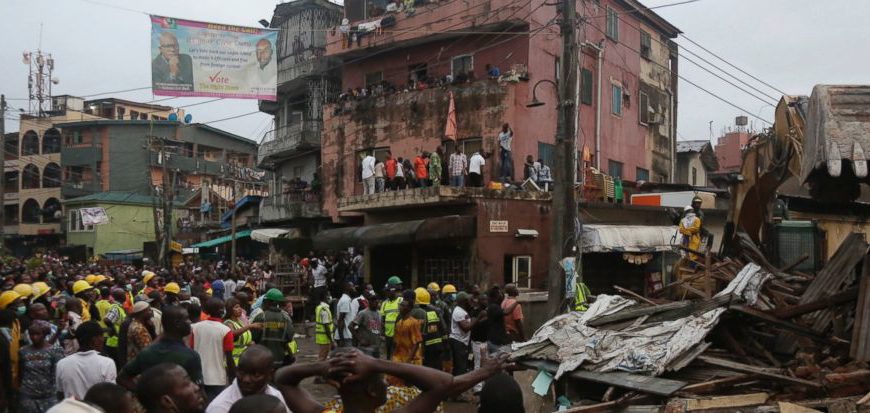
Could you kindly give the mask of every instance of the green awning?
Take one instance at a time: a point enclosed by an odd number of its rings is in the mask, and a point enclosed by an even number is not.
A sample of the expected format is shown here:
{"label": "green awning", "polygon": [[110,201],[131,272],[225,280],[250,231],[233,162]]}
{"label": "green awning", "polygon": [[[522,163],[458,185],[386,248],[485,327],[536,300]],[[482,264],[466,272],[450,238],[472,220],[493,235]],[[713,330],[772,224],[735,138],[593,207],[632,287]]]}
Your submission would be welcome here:
{"label": "green awning", "polygon": [[[195,244],[190,247],[192,248],[202,248],[213,247],[231,241],[232,237],[230,234],[226,236],[220,237],[215,239]],[[247,237],[250,237],[252,231],[249,229],[236,232],[236,239]]]}

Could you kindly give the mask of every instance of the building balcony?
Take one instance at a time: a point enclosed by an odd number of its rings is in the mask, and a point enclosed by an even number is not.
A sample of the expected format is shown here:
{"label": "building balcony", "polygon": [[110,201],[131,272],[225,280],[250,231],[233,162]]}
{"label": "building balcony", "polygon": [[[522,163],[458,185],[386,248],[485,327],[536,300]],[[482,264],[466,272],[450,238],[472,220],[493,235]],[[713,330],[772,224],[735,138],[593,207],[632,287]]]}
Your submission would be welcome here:
{"label": "building balcony", "polygon": [[340,198],[338,199],[338,212],[359,212],[427,206],[461,205],[474,203],[476,198],[525,200],[534,201],[549,201],[552,195],[548,192],[536,191],[495,190],[484,188],[442,186],[437,187],[417,188],[383,192],[370,195],[362,195]]}
{"label": "building balcony", "polygon": [[[189,173],[215,175],[220,175],[227,171],[224,163],[197,158],[174,154],[170,154],[167,158],[167,168]],[[152,166],[162,166],[162,161],[156,151],[150,154]]]}
{"label": "building balcony", "polygon": [[100,192],[102,192],[102,186],[100,182],[94,181],[78,181],[74,182],[64,182],[61,187],[61,193],[63,198],[67,199],[84,196]]}
{"label": "building balcony", "polygon": [[101,145],[92,145],[88,144],[86,145],[64,146],[61,151],[61,160],[65,166],[74,166],[91,165],[102,160],[102,149]]}
{"label": "building balcony", "polygon": [[325,216],[322,210],[320,193],[309,191],[294,191],[286,194],[277,194],[263,198],[260,207],[260,219],[265,222],[284,221],[302,218],[320,218]]}
{"label": "building balcony", "polygon": [[303,152],[309,151],[320,147],[320,124],[316,122],[306,122],[304,126],[300,125],[291,127],[280,128],[276,131],[270,133],[274,138],[261,144],[258,149],[258,164],[262,167],[273,165],[282,159],[290,158]]}
{"label": "building balcony", "polygon": [[338,30],[327,33],[326,56],[339,56],[343,59],[350,59],[369,54],[372,50],[390,46],[405,47],[432,41],[448,39],[463,35],[470,31],[489,32],[520,28],[527,25],[523,18],[531,15],[531,4],[507,0],[476,0],[429,2],[415,7],[414,13],[410,15],[404,11],[392,12],[375,16],[380,10],[367,13],[364,9],[369,2],[365,0],[354,0],[345,3],[346,14],[351,20],[351,32],[360,26],[379,26],[384,18],[394,19],[394,25],[382,28],[383,33],[367,32],[361,35],[358,41],[351,44],[345,40],[345,35]]}

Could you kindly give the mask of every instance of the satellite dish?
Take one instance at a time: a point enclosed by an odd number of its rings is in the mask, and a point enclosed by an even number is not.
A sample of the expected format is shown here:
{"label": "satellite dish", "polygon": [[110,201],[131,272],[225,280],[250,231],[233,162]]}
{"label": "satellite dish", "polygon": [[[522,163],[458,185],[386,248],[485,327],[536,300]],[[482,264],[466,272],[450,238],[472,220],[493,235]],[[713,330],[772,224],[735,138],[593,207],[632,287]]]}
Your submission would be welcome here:
{"label": "satellite dish", "polygon": [[192,115],[190,114],[188,114],[184,116],[184,123],[189,124],[190,124],[192,120]]}
{"label": "satellite dish", "polygon": [[172,113],[168,115],[168,120],[173,121],[177,121],[178,119],[178,117],[176,113]]}

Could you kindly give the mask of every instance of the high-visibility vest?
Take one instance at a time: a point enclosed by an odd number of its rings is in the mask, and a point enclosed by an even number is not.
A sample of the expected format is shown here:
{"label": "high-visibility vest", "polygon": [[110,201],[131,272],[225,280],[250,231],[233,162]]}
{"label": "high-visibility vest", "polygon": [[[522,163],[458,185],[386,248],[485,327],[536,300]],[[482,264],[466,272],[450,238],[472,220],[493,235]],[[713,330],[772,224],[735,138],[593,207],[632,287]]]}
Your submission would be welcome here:
{"label": "high-visibility vest", "polygon": [[119,344],[119,340],[120,328],[126,317],[126,312],[121,305],[116,303],[112,303],[104,313],[101,312],[102,318],[99,323],[105,328],[107,327],[104,322],[105,316],[113,307],[117,307],[119,316],[119,319],[113,324],[113,328],[116,334],[112,335],[108,333],[104,333],[106,339],[105,344],[107,347],[111,347],[116,348]]}
{"label": "high-visibility vest", "polygon": [[[330,337],[331,337],[333,329],[331,311],[328,304],[322,302],[317,306],[316,311],[315,340],[316,344],[329,344],[331,341]],[[322,315],[324,312],[326,314],[325,321]]]}
{"label": "high-visibility vest", "polygon": [[423,336],[425,346],[432,346],[440,344],[443,342],[443,338],[440,332],[440,318],[437,312],[430,309],[426,309],[426,327]]}
{"label": "high-visibility vest", "polygon": [[99,314],[100,321],[101,321],[106,318],[105,317],[108,311],[111,306],[111,302],[109,300],[103,299],[99,299],[95,304]]}
{"label": "high-visibility vest", "polygon": [[[243,333],[235,336],[232,355],[236,365],[237,365],[241,354],[245,351],[252,341],[252,334],[250,330],[248,330]],[[233,330],[237,330],[243,328],[243,325],[239,322],[230,319],[226,319],[225,324]]]}
{"label": "high-visibility vest", "polygon": [[588,298],[591,294],[591,292],[584,282],[577,282],[575,288],[574,306],[574,310],[584,312],[588,309]]}
{"label": "high-visibility vest", "polygon": [[399,305],[402,301],[402,297],[398,297],[392,300],[384,300],[381,305],[380,311],[384,319],[384,335],[387,337],[393,337],[395,333],[395,326],[397,318],[399,314]]}
{"label": "high-visibility vest", "polygon": [[79,298],[82,308],[81,321],[83,322],[90,321],[91,319],[90,307],[90,303],[86,300]]}

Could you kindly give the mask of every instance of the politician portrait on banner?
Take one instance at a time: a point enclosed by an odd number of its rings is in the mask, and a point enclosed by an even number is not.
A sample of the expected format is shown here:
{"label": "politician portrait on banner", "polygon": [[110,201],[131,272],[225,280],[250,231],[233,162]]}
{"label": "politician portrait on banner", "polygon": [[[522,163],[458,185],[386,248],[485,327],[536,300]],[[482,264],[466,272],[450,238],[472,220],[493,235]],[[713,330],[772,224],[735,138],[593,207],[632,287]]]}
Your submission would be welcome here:
{"label": "politician portrait on banner", "polygon": [[275,101],[277,93],[277,65],[275,52],[278,30],[193,21],[152,15],[151,52],[152,76],[152,86],[154,95],[179,96],[198,96],[268,100]]}

